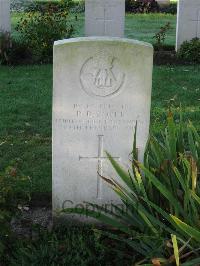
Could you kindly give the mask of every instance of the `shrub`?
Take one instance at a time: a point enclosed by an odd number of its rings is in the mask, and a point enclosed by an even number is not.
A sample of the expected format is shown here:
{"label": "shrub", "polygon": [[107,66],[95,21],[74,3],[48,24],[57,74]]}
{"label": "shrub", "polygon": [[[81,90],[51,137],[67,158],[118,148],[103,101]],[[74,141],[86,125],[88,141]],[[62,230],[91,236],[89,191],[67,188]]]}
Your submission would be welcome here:
{"label": "shrub", "polygon": [[26,64],[33,63],[32,55],[32,51],[31,50],[23,40],[19,39],[12,39],[12,45],[8,52],[8,64],[16,65],[21,64]]}
{"label": "shrub", "polygon": [[23,40],[11,38],[10,33],[4,32],[6,33],[1,32],[3,33],[0,33],[0,65],[3,64],[21,64],[22,62],[26,63],[30,63],[32,60],[32,56],[31,52],[28,48],[26,44],[26,43],[23,42]]}
{"label": "shrub", "polygon": [[157,12],[159,11],[159,7],[158,3],[154,0],[126,0],[125,5],[126,3],[126,12],[137,13],[144,13]]}
{"label": "shrub", "polygon": [[13,65],[22,64],[33,63],[31,51],[23,41],[24,40],[17,39],[17,40],[10,38],[11,45],[3,49],[2,55],[0,52],[0,64],[4,65],[8,65],[12,64]]}
{"label": "shrub", "polygon": [[20,12],[24,12],[33,1],[34,0],[10,0],[10,7],[11,11]]}
{"label": "shrub", "polygon": [[181,46],[178,52],[178,57],[188,62],[200,63],[200,40],[199,38],[195,38],[190,41],[185,41]]}
{"label": "shrub", "polygon": [[59,11],[59,12],[67,10],[69,10],[69,8],[71,8],[76,4],[72,1],[74,0],[63,0],[57,1],[53,0],[49,1],[40,1],[36,0],[36,1],[29,3],[25,9],[26,12],[44,12],[44,11],[49,9],[49,6],[55,10]]}
{"label": "shrub", "polygon": [[[136,126],[133,149],[131,155],[132,163],[127,171],[123,168],[107,153],[111,163],[122,182],[118,183],[112,178],[102,177],[111,187],[124,204],[125,208],[113,205],[112,212],[104,209],[96,204],[88,203],[92,209],[85,212],[85,215],[92,217],[117,229],[119,233],[114,232],[97,230],[100,234],[125,243],[141,256],[142,260],[138,265],[150,261],[154,261],[153,265],[168,265],[176,262],[181,261],[183,266],[186,260],[190,261],[186,265],[198,265],[200,262],[200,227],[199,223],[200,215],[200,185],[199,181],[200,157],[200,136],[196,130],[190,122],[187,124],[185,136],[183,132],[184,127],[181,116],[178,124],[174,123],[173,113],[169,112],[167,126],[164,132],[162,132],[159,139],[154,136],[150,137],[145,154],[144,165],[137,161]],[[70,213],[80,213],[84,214],[82,209],[68,209],[63,212]]]}
{"label": "shrub", "polygon": [[80,0],[74,4],[70,9],[71,12],[74,13],[81,13],[85,11],[85,0]]}
{"label": "shrub", "polygon": [[168,14],[173,14],[173,15],[177,14],[177,4],[175,1],[174,3],[170,3],[170,5],[165,7],[160,8],[160,12]]}
{"label": "shrub", "polygon": [[67,19],[68,15],[67,11],[61,12],[63,11],[58,11],[50,5],[47,7],[49,8],[42,11],[34,13],[30,12],[24,17],[20,21],[17,26],[17,31],[21,33],[22,38],[28,47],[31,51],[33,55],[33,60],[39,62],[51,62],[53,53],[53,42],[60,39],[67,38],[71,36],[73,31],[73,27],[67,23]]}

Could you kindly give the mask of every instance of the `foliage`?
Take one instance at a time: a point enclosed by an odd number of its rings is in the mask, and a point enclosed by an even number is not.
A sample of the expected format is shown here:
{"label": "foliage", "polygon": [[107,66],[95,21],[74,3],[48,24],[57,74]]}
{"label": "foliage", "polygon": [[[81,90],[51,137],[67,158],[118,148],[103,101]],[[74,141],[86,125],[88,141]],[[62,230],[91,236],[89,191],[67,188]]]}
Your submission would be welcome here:
{"label": "foliage", "polygon": [[32,2],[26,7],[25,11],[28,12],[44,12],[48,10],[51,8],[58,12],[64,12],[65,10],[69,10],[69,8],[72,8],[75,4],[73,0],[63,0],[57,1],[53,0],[49,1],[39,1],[35,0],[37,1]]}
{"label": "foliage", "polygon": [[125,254],[124,250],[120,253],[117,254],[106,247],[95,233],[91,231],[91,228],[86,226],[68,226],[66,227],[56,228],[53,232],[48,232],[41,228],[35,229],[35,233],[38,234],[38,238],[31,240],[25,240],[17,241],[12,249],[12,253],[9,259],[9,265],[15,266],[20,265],[83,265],[92,265],[105,265],[109,266],[114,265],[131,265],[126,263],[127,259],[124,254]]}
{"label": "foliage", "polygon": [[9,51],[11,47],[11,40],[10,33],[8,32],[0,32],[0,64],[7,63],[8,63],[9,60],[8,55]]}
{"label": "foliage", "polygon": [[156,43],[154,44],[157,49],[160,50],[163,48],[165,41],[166,37],[166,33],[171,29],[171,25],[169,21],[168,23],[160,28],[159,32],[157,32],[153,38],[154,38],[156,39]]}
{"label": "foliage", "polygon": [[76,1],[72,7],[70,9],[71,12],[74,13],[83,13],[85,10],[85,0],[78,0],[80,1]]}
{"label": "foliage", "polygon": [[195,38],[190,41],[185,41],[181,46],[178,52],[178,57],[185,60],[185,61],[190,62],[196,63],[200,63],[200,40],[199,38]]}
{"label": "foliage", "polygon": [[28,62],[31,62],[32,58],[32,56],[31,52],[23,41],[19,39],[15,39],[10,36],[10,33],[0,33],[0,65],[20,64]]}
{"label": "foliage", "polygon": [[10,227],[10,222],[12,218],[19,210],[20,206],[22,206],[30,200],[30,191],[31,185],[30,178],[25,176],[20,172],[19,167],[20,161],[16,161],[10,166],[2,173],[0,173],[0,239],[1,237],[0,246],[0,258],[4,252],[5,248],[5,244],[8,240],[8,236],[11,234]]}
{"label": "foliage", "polygon": [[[109,154],[107,154],[112,165],[121,179],[120,183],[112,178],[102,177],[111,187],[124,204],[125,208],[114,205],[112,207],[113,211],[104,210],[102,207],[91,203],[87,203],[94,209],[85,211],[85,215],[96,218],[100,221],[109,225],[117,229],[121,234],[112,233],[104,231],[99,232],[102,234],[125,243],[144,258],[139,265],[150,260],[157,260],[160,264],[165,265],[180,260],[183,264],[187,260],[194,266],[194,261],[200,263],[200,252],[199,248],[200,240],[200,227],[199,223],[200,213],[200,185],[199,181],[200,157],[200,137],[193,125],[189,122],[187,126],[185,135],[181,114],[179,124],[174,123],[173,113],[169,112],[167,126],[165,130],[161,135],[159,139],[151,135],[145,154],[144,165],[137,161],[137,156],[136,129],[132,154],[132,164],[128,171],[123,169]],[[63,212],[70,213],[79,213],[84,210],[72,209],[68,209]],[[178,246],[181,248],[177,251]]]}
{"label": "foliage", "polygon": [[10,7],[11,11],[22,12],[24,12],[33,1],[31,0],[10,0]]}
{"label": "foliage", "polygon": [[168,14],[173,14],[173,15],[177,14],[177,2],[173,2],[168,6],[167,6],[160,8],[160,12]]}
{"label": "foliage", "polygon": [[24,41],[19,38],[17,39],[12,38],[12,45],[8,52],[8,59],[7,64],[12,65],[17,65],[22,64],[20,65],[31,63],[33,63],[33,57],[31,49],[30,49]]}
{"label": "foliage", "polygon": [[72,35],[73,29],[72,25],[68,25],[67,21],[68,15],[67,11],[58,11],[53,7],[49,4],[48,8],[43,11],[34,13],[31,12],[27,13],[25,17],[21,18],[16,28],[16,29],[21,35],[28,48],[31,50],[35,61],[44,62],[52,62],[53,46],[54,41],[59,39],[68,38]]}
{"label": "foliage", "polygon": [[144,13],[157,12],[159,11],[159,7],[158,3],[154,0],[126,0],[125,5],[126,3],[126,12],[137,13]]}

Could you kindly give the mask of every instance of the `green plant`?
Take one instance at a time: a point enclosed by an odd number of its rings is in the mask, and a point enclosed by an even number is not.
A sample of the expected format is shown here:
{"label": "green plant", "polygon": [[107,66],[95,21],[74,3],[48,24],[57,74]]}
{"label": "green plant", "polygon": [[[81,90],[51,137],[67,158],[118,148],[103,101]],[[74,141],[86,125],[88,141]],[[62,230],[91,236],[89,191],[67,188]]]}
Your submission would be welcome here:
{"label": "green plant", "polygon": [[199,38],[195,38],[190,41],[186,41],[183,43],[178,51],[178,57],[188,62],[199,63],[200,63],[200,40]]}
{"label": "green plant", "polygon": [[58,1],[54,0],[47,1],[43,0],[41,1],[35,0],[37,1],[31,2],[26,6],[25,11],[28,12],[44,12],[44,11],[49,9],[49,7],[53,8],[55,10],[60,12],[61,11],[69,10],[69,8],[71,8],[76,4],[72,1],[74,0],[62,0]]}
{"label": "green plant", "polygon": [[9,49],[7,54],[8,58],[8,63],[14,65],[20,64],[20,65],[24,64],[33,63],[33,56],[30,48],[28,48],[27,44],[23,42],[24,41],[19,38],[17,39],[12,38],[12,47]]}
{"label": "green plant", "polygon": [[8,63],[9,61],[9,59],[8,54],[11,47],[11,40],[10,33],[8,32],[0,32],[0,64]]}
{"label": "green plant", "polygon": [[21,41],[20,38],[16,39],[12,38],[9,33],[5,32],[7,33],[0,33],[0,64],[4,65],[8,65],[13,64],[13,65],[17,64],[21,64],[29,62],[32,62],[32,54],[30,50],[29,48],[28,50],[27,44],[24,43],[22,39]]}
{"label": "green plant", "polygon": [[68,38],[72,35],[73,27],[67,23],[68,13],[67,11],[63,11],[57,10],[49,4],[48,8],[36,13],[29,12],[20,20],[16,28],[16,29],[21,35],[28,48],[31,50],[33,55],[35,59],[34,61],[45,62],[51,62],[53,53],[53,45],[54,41],[59,39]]}
{"label": "green plant", "polygon": [[155,47],[159,50],[161,50],[165,42],[167,32],[171,29],[171,24],[169,21],[167,24],[160,28],[160,30],[152,37],[156,39]]}
{"label": "green plant", "polygon": [[158,1],[152,0],[126,0],[125,3],[126,8],[126,12],[137,13],[143,13],[158,12],[159,10],[159,6],[157,2]]}
{"label": "green plant", "polygon": [[[101,235],[106,235],[116,240],[124,242],[136,251],[140,255],[142,259],[138,265],[150,260],[157,260],[160,264],[165,265],[179,260],[185,265],[195,265],[191,263],[200,263],[199,257],[200,253],[199,245],[200,243],[200,226],[199,222],[200,216],[200,185],[198,181],[200,165],[200,137],[193,125],[189,122],[187,126],[185,134],[181,114],[179,124],[174,123],[173,113],[169,112],[167,126],[165,130],[159,138],[151,136],[145,154],[144,165],[137,161],[137,156],[136,129],[132,154],[132,163],[129,171],[125,170],[113,159],[111,155],[107,154],[112,165],[121,179],[121,183],[116,182],[113,178],[101,177],[107,182],[122,201],[126,207],[126,211],[118,206],[113,205],[114,212],[106,210],[96,204],[88,203],[94,209],[83,212],[83,210],[75,209],[68,209],[63,211],[67,213],[73,212],[85,214],[111,226],[118,230],[118,234],[107,231],[101,231]],[[177,256],[177,248],[179,244],[180,248]],[[184,264],[187,259],[189,264]]]}
{"label": "green plant", "polygon": [[109,266],[114,265],[130,265],[130,263],[125,264],[127,260],[123,252],[117,254],[106,248],[105,246],[96,234],[92,232],[90,227],[76,226],[69,226],[57,228],[51,232],[48,232],[43,229],[39,228],[39,233],[37,239],[31,240],[24,240],[26,239],[16,241],[15,246],[14,246],[7,265],[17,266],[20,265],[50,265],[54,266],[59,265],[79,265],[83,266],[88,265],[99,265],[97,266],[105,265]]}

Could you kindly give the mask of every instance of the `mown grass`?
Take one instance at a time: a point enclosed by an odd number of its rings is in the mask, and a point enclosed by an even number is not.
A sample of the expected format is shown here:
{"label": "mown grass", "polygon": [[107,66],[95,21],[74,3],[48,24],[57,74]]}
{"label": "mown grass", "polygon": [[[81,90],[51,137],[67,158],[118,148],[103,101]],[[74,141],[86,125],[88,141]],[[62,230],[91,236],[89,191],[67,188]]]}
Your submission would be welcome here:
{"label": "mown grass", "polygon": [[[151,44],[155,43],[155,39],[153,37],[159,30],[163,26],[168,22],[172,23],[171,24],[171,28],[166,36],[166,40],[165,45],[175,45],[176,29],[176,15],[166,14],[127,14],[126,17],[125,33],[125,37],[153,43]],[[70,15],[69,23],[73,24],[75,31],[72,37],[77,37],[84,36],[84,15],[81,13],[77,15],[77,21],[75,15],[75,14]],[[18,34],[15,30],[15,27],[20,18],[24,16],[24,13],[20,13],[12,12],[12,27],[14,36],[18,36]]]}
{"label": "mown grass", "polygon": [[170,22],[171,24],[171,29],[167,32],[165,44],[168,45],[175,45],[176,31],[176,17],[175,15],[165,14],[138,14],[132,15],[134,14],[129,14],[127,15],[126,16],[126,24],[125,33],[126,37],[136,39],[143,41],[153,43],[151,44],[155,43],[155,39],[153,38],[158,31],[159,31],[162,26],[166,25],[166,23]]}
{"label": "mown grass", "polygon": [[[41,65],[43,66],[33,65],[35,66],[0,67],[0,90],[1,92],[0,103],[0,171],[1,171],[19,157],[22,162],[22,171],[27,175],[31,177],[33,182],[33,192],[51,192],[51,119],[52,97],[52,65]],[[199,123],[200,117],[200,66],[178,66],[174,67],[162,66],[160,67],[154,67],[153,80],[151,123],[151,128],[154,133],[158,132],[163,126],[166,110],[170,100],[177,106],[182,103],[184,115],[185,119],[190,119],[200,129]]]}

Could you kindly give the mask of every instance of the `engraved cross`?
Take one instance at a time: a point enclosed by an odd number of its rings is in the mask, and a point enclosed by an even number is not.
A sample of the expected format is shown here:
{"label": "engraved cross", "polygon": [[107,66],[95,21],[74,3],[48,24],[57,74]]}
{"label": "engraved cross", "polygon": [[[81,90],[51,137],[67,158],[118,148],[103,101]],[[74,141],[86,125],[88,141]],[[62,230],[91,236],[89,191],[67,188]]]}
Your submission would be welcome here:
{"label": "engraved cross", "polygon": [[96,20],[101,21],[105,22],[104,23],[104,33],[106,36],[107,32],[107,23],[111,22],[114,20],[112,19],[107,19],[106,17],[107,9],[108,8],[104,7],[104,13],[103,17],[97,18],[96,19]]}
{"label": "engraved cross", "polygon": [[[103,162],[106,160],[108,160],[108,157],[103,155],[104,147],[104,135],[98,135],[98,152],[97,156],[91,157],[85,157],[79,156],[79,160],[88,160],[97,161],[97,198],[100,199],[101,199],[102,193],[102,181],[101,176],[103,176]],[[121,158],[119,157],[112,157],[113,159],[118,160]]]}
{"label": "engraved cross", "polygon": [[200,10],[198,10],[197,17],[197,19],[193,19],[189,21],[197,22],[196,23],[196,37],[199,37],[200,33]]}

